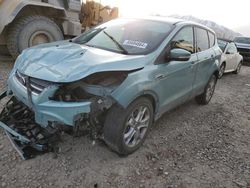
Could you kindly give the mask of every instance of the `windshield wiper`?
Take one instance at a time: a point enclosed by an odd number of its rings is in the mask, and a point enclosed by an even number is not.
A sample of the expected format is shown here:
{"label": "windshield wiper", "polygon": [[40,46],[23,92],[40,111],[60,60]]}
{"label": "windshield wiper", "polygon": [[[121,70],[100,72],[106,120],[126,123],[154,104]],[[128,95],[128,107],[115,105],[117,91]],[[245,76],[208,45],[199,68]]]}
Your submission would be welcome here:
{"label": "windshield wiper", "polygon": [[107,27],[103,27],[103,28],[94,29],[94,30],[87,31],[87,33],[82,35],[82,36],[77,37],[73,39],[70,40],[73,42],[79,44],[86,44],[88,42],[94,37],[106,28]]}
{"label": "windshield wiper", "polygon": [[111,39],[120,49],[123,53],[124,54],[128,54],[128,52],[115,38],[110,35],[105,31],[103,29],[103,33]]}

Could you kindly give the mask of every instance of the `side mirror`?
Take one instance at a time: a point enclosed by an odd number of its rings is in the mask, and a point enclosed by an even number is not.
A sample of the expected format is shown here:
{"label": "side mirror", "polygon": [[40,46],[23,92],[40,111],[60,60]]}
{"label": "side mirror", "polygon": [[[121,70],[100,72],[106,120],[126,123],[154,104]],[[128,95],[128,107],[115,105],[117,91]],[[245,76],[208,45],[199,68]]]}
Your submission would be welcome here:
{"label": "side mirror", "polygon": [[192,54],[188,51],[183,49],[175,48],[171,50],[170,53],[169,60],[172,61],[188,61],[190,59],[191,55]]}

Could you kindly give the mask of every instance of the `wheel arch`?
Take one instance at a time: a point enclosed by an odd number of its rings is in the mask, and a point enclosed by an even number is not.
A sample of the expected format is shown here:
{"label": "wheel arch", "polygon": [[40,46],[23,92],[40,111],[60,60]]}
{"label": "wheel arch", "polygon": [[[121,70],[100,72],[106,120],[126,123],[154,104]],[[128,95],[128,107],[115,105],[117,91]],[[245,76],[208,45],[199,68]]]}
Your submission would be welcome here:
{"label": "wheel arch", "polygon": [[141,92],[134,96],[132,99],[128,100],[126,104],[122,103],[124,104],[120,104],[124,107],[122,108],[127,108],[129,105],[130,104],[134,101],[139,98],[144,97],[150,100],[152,103],[154,111],[154,113],[158,112],[159,105],[158,98],[157,94],[154,92],[149,90],[145,90]]}
{"label": "wheel arch", "polygon": [[226,61],[224,61],[220,64],[223,65],[224,63],[226,67]]}
{"label": "wheel arch", "polygon": [[213,75],[215,75],[218,80],[219,76],[219,70],[215,70],[213,73]]}

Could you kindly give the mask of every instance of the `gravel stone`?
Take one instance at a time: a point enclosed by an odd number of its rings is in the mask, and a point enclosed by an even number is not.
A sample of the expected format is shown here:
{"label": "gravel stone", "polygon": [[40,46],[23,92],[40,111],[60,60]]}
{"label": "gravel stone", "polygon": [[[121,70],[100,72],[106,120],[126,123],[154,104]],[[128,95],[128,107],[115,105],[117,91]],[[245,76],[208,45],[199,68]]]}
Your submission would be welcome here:
{"label": "gravel stone", "polygon": [[[92,140],[87,136],[73,138],[68,136],[63,141],[59,146],[64,150],[70,145],[71,149],[60,153],[53,157],[53,153],[47,153],[26,161],[21,160],[14,150],[4,134],[4,131],[0,130],[0,187],[94,187],[95,183],[99,187],[119,187],[123,188],[132,187],[227,187],[234,187],[246,188],[250,186],[250,141],[249,137],[250,133],[250,88],[245,84],[249,84],[250,76],[250,67],[243,66],[242,71],[239,75],[231,74],[226,74],[218,81],[214,95],[210,103],[204,106],[197,105],[194,100],[188,102],[165,114],[156,122],[142,147],[133,154],[126,157],[120,157],[115,153],[109,150],[106,145],[99,141],[92,145]],[[0,93],[4,90],[7,77],[14,63],[0,62],[0,84]],[[4,106],[4,102],[0,100],[0,109]],[[237,180],[232,181],[233,177]]]}

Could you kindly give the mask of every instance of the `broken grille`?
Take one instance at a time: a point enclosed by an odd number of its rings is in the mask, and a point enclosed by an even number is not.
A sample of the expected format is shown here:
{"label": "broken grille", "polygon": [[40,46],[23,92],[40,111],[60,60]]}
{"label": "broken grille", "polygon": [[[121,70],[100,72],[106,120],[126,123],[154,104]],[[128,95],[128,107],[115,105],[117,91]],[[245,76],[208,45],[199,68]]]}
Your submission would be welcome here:
{"label": "broken grille", "polygon": [[[50,82],[39,79],[34,78],[30,78],[29,80],[30,88],[32,92],[32,93],[36,94],[40,94],[44,89],[50,85]],[[17,71],[16,70],[15,76],[20,84],[21,84],[26,88],[27,88],[26,77],[26,76]]]}

